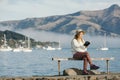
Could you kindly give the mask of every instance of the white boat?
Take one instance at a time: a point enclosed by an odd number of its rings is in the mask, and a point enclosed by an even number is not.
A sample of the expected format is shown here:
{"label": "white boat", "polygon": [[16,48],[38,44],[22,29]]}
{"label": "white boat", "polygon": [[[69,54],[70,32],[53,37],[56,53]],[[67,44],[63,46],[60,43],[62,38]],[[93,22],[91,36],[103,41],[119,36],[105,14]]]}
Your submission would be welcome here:
{"label": "white boat", "polygon": [[30,38],[28,37],[27,43],[27,47],[23,48],[22,49],[23,52],[32,52],[32,48],[30,46]]}
{"label": "white boat", "polygon": [[15,48],[11,51],[16,52],[21,52],[23,48],[21,47],[17,47],[19,48]]}
{"label": "white boat", "polygon": [[106,38],[106,34],[105,32],[104,39],[104,43],[103,47],[100,48],[100,50],[110,50],[108,49],[110,48],[106,47],[107,43]]}
{"label": "white boat", "polygon": [[60,50],[63,48],[60,47],[55,49]]}
{"label": "white boat", "polygon": [[12,51],[12,48],[11,47],[7,45],[6,35],[4,33],[4,37],[3,44],[0,48],[0,51]]}
{"label": "white boat", "polygon": [[100,48],[100,50],[109,50],[109,48],[105,47],[104,48]]}
{"label": "white boat", "polygon": [[16,52],[21,52],[23,48],[21,45],[17,44],[17,41],[14,49],[13,47],[13,50],[11,51]]}
{"label": "white boat", "polygon": [[56,49],[50,46],[49,45],[48,47],[44,49],[48,50],[56,50]]}
{"label": "white boat", "polygon": [[0,51],[12,51],[12,48],[8,46],[6,47],[2,47],[1,46]]}
{"label": "white boat", "polygon": [[47,48],[45,47],[43,47],[43,49],[48,50],[61,50],[62,48],[60,46],[60,40],[59,42],[59,46],[56,48],[57,47],[47,46]]}
{"label": "white boat", "polygon": [[23,51],[18,48],[16,48],[12,50],[14,51],[12,52],[20,52]]}
{"label": "white boat", "polygon": [[32,52],[32,49],[30,48],[23,48],[22,51],[25,52]]}

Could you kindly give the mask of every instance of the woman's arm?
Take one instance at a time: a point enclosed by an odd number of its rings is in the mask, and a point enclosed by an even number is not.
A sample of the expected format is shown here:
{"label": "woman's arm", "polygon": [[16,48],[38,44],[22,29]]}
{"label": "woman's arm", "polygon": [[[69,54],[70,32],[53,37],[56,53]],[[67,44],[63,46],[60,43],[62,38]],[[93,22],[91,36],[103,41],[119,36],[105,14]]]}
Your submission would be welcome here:
{"label": "woman's arm", "polygon": [[87,47],[84,46],[84,42],[79,42],[75,39],[73,39],[73,45],[77,48],[82,48],[83,49]]}
{"label": "woman's arm", "polygon": [[75,39],[73,39],[71,45],[73,50],[78,51],[76,52],[86,51],[87,48],[83,45],[85,44],[81,42],[79,42]]}

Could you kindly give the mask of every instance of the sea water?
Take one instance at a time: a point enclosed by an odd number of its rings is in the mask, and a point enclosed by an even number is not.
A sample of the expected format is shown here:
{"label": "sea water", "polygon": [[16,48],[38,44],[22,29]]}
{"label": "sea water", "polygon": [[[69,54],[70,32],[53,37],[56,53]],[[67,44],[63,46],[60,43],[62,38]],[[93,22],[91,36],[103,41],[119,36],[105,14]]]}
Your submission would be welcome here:
{"label": "sea water", "polygon": [[[67,48],[60,50],[53,50],[49,51],[41,49],[35,49],[31,52],[0,52],[0,76],[12,76],[16,77],[17,76],[43,76],[54,75],[58,75],[58,68],[57,61],[52,61],[53,56],[54,57],[58,57],[65,58],[72,57],[71,49]],[[120,49],[118,49],[114,48],[116,49],[110,49],[107,51],[102,51],[94,49],[88,49],[88,51],[91,57],[98,58],[103,57],[114,57],[115,59],[110,61],[109,63],[110,67],[109,66],[110,72],[120,72],[120,54]],[[74,68],[83,69],[83,61],[61,61],[61,74],[65,69],[70,68]],[[104,61],[93,61],[93,63],[99,66],[101,66],[100,67],[99,71],[104,72],[106,72],[106,62]],[[88,68],[89,70],[89,66],[88,64]]]}

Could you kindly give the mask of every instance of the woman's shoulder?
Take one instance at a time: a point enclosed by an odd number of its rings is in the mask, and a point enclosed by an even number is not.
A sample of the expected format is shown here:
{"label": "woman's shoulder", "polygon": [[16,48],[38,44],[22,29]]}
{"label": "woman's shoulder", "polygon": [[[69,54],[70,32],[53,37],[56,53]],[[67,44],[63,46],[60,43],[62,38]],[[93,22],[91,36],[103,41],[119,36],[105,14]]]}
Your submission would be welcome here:
{"label": "woman's shoulder", "polygon": [[73,38],[72,41],[77,41],[77,39]]}
{"label": "woman's shoulder", "polygon": [[77,43],[78,42],[77,39],[72,39],[73,44],[74,43]]}

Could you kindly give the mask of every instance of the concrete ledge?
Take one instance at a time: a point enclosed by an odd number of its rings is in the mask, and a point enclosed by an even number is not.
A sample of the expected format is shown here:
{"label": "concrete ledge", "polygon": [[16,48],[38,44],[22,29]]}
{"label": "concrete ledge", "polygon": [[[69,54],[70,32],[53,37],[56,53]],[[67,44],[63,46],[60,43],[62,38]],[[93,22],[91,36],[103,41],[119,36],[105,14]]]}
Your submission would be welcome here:
{"label": "concrete ledge", "polygon": [[0,77],[0,80],[120,80],[120,73],[112,73],[108,75],[107,74],[95,75],[83,75],[69,76],[38,76],[34,77],[36,76],[32,77]]}

